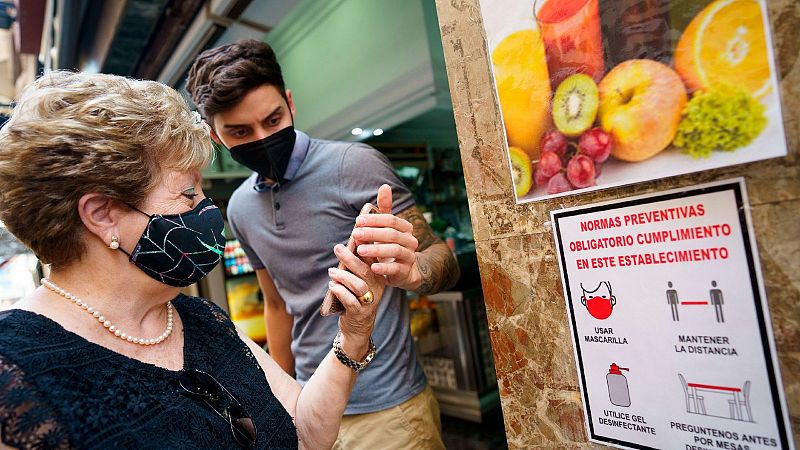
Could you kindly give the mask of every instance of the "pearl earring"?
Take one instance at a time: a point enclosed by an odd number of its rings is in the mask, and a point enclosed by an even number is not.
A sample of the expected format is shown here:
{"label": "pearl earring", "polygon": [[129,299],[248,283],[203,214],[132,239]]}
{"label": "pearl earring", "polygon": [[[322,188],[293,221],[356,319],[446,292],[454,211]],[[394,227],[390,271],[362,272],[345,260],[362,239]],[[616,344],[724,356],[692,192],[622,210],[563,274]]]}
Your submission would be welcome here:
{"label": "pearl earring", "polygon": [[119,248],[119,246],[120,246],[118,237],[114,236],[112,236],[111,241],[110,245],[109,243],[109,248],[115,250]]}

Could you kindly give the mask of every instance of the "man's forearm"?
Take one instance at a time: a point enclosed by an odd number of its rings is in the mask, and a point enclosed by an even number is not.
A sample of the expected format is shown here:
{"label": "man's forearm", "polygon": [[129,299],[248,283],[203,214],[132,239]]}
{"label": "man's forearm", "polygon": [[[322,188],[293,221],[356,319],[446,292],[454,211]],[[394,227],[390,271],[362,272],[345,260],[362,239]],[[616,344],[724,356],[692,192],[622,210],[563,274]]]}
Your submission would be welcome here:
{"label": "man's forearm", "polygon": [[265,304],[265,310],[266,332],[268,343],[269,353],[278,365],[288,374],[293,377],[295,376],[294,359],[291,349],[291,330],[293,322],[292,316],[287,313],[284,307],[271,307]]}
{"label": "man's forearm", "polygon": [[460,275],[460,270],[454,254],[446,244],[440,241],[430,246],[424,250],[416,253],[416,267],[419,273],[419,281],[418,286],[413,290],[420,295],[427,295],[436,293],[450,288],[454,286],[458,280]]}
{"label": "man's forearm", "polygon": [[411,207],[398,214],[398,217],[405,219],[412,224],[414,237],[418,240],[418,245],[414,267],[414,282],[406,288],[422,295],[433,294],[452,287],[459,280],[460,270],[455,256],[448,246],[439,238],[435,235],[422,214],[416,207]]}

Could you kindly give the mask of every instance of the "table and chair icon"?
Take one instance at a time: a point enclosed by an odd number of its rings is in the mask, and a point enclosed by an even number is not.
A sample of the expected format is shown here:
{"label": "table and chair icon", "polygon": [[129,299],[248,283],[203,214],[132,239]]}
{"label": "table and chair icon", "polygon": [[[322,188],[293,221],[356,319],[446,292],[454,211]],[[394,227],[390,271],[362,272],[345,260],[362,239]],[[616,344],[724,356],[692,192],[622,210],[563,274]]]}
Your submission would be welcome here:
{"label": "table and chair icon", "polygon": [[[714,385],[691,382],[687,382],[683,375],[679,373],[678,376],[684,392],[687,413],[718,417],[734,420],[750,422],[754,422],[750,403],[751,383],[748,379],[742,387]],[[727,409],[725,403],[727,399]]]}

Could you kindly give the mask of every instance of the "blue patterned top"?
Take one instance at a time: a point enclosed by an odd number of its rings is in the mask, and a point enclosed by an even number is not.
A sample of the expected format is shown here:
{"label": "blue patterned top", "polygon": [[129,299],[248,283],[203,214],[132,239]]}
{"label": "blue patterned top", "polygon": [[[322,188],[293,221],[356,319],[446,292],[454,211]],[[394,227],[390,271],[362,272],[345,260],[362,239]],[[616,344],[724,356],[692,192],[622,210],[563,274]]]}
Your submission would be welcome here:
{"label": "blue patterned top", "polygon": [[[205,448],[238,448],[232,436],[229,423],[203,402],[181,394],[177,382],[178,372],[135,360],[88,341],[41,315],[21,310],[11,310],[0,313],[0,429],[3,443],[22,449],[79,448],[106,449],[127,448],[150,449]],[[289,415],[273,394],[257,361],[245,343],[240,340],[230,319],[219,307],[204,299],[180,295],[172,302],[184,325],[184,368],[198,369],[209,373],[234,395],[252,417],[258,432],[255,448],[297,448],[298,442],[295,428]]]}

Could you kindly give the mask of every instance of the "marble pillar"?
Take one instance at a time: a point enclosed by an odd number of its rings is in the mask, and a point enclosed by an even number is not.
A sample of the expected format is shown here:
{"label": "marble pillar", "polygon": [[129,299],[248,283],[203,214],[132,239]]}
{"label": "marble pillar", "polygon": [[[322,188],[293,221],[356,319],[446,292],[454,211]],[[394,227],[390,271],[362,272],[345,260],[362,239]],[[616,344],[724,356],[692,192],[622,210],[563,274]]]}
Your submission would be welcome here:
{"label": "marble pillar", "polygon": [[478,0],[436,0],[451,92],[491,334],[509,448],[583,449],[605,447],[587,442],[572,345],[549,216],[551,210],[741,176],[746,180],[793,435],[797,442],[800,429],[800,163],[800,37],[800,3],[796,0],[767,0],[780,71],[779,78],[789,150],[787,157],[551,200],[516,205],[512,188],[511,175],[504,149],[498,103],[492,85],[490,67]]}

